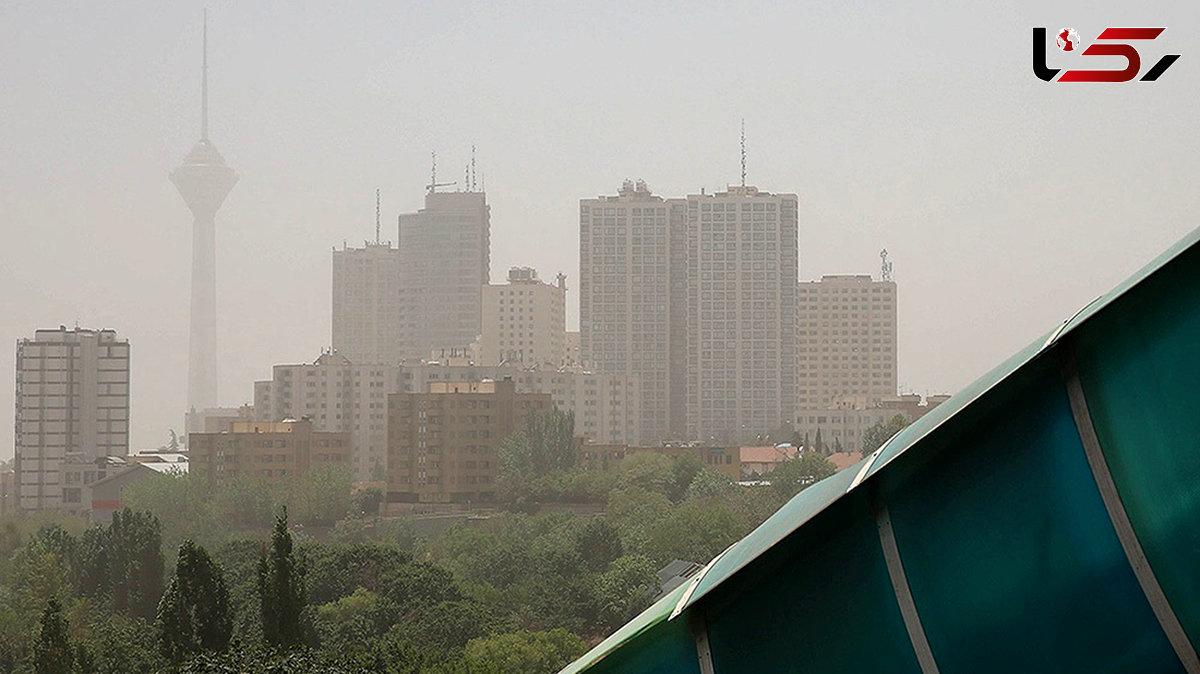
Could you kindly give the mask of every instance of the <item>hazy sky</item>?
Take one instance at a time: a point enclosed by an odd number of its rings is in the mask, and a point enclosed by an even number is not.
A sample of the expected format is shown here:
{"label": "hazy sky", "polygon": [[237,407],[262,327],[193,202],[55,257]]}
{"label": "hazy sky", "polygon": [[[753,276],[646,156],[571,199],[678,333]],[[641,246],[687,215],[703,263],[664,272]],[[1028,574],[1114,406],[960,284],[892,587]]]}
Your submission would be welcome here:
{"label": "hazy sky", "polygon": [[[578,198],[614,193],[624,178],[644,178],[656,193],[675,197],[739,181],[738,125],[745,117],[751,183],[767,191],[799,193],[801,279],[832,273],[878,273],[880,248],[889,249],[899,287],[899,372],[902,387],[920,392],[955,391],[1110,287],[1200,223],[1196,100],[1200,90],[1200,3],[1021,3],[601,2],[597,3],[357,2],[353,3],[209,2],[211,138],[241,178],[216,219],[221,404],[250,401],[253,380],[268,377],[273,363],[312,361],[330,341],[331,247],[373,237],[375,188],[382,188],[385,238],[395,238],[395,215],[421,207],[431,151],[438,150],[441,179],[460,180],[473,142],[492,208],[492,278],[501,281],[511,265],[534,265],[544,278],[568,274],[570,327],[578,325]],[[77,3],[7,0],[0,4],[0,341],[0,410],[12,410],[15,340],[60,324],[113,328],[132,343],[132,448],[161,445],[169,428],[181,429],[186,385],[191,215],[167,178],[198,138],[201,3]],[[1183,56],[1156,84],[1045,84],[1031,75],[1031,27],[1075,27],[1086,44],[1106,26],[1167,26],[1162,38],[1140,45],[1145,70],[1164,52]],[[1120,67],[1121,60],[1051,51],[1051,67]],[[0,458],[12,455],[12,425],[0,422]]]}

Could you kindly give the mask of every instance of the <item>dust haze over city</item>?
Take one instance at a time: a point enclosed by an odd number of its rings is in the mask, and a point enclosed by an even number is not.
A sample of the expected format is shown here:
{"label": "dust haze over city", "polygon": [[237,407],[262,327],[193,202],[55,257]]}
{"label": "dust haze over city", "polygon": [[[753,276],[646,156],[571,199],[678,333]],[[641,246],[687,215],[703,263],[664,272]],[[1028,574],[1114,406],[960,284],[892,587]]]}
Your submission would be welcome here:
{"label": "dust haze over city", "polygon": [[0,672],[518,672],[723,671],[1200,671],[1195,439],[1200,328],[1200,144],[1193,101],[1200,79],[1200,7],[1195,3],[736,3],[157,3],[65,4],[16,0],[0,5],[0,331],[13,347],[0,361],[0,408],[15,410],[0,442]]}
{"label": "dust haze over city", "polygon": [[[217,216],[217,292],[220,404],[251,402],[253,380],[269,377],[271,364],[310,361],[330,342],[330,249],[374,238],[375,188],[381,189],[384,239],[396,239],[396,214],[419,210],[430,175],[430,152],[438,152],[439,180],[461,182],[472,144],[491,211],[491,279],[500,283],[511,265],[567,274],[569,330],[578,327],[578,199],[615,193],[624,178],[644,179],[654,193],[669,196],[719,190],[740,181],[739,124],[745,118],[748,184],[799,195],[799,277],[805,281],[836,273],[879,274],[879,249],[889,250],[898,286],[899,383],[906,392],[953,392],[1141,265],[1197,222],[1197,137],[1189,105],[1198,72],[1186,56],[1155,85],[1079,88],[1047,85],[1029,76],[1028,26],[1070,24],[1085,34],[1124,21],[1186,27],[1200,15],[1191,2],[1133,9],[1115,2],[1070,12],[1068,6],[931,4],[928,11],[854,3],[834,9],[707,3],[676,6],[617,2],[599,6],[385,3],[283,9],[254,3],[209,4],[210,137],[240,178]],[[166,177],[199,137],[200,5],[128,3],[66,7],[17,2],[0,9],[1,150],[0,217],[8,241],[0,270],[7,297],[0,324],[10,341],[59,324],[114,328],[132,343],[131,447],[153,447],[182,425],[186,388],[191,215]],[[1167,30],[1161,49],[1186,54],[1196,43],[1192,31]],[[3,426],[0,456],[12,453],[11,427]],[[12,381],[11,351],[0,372]]]}

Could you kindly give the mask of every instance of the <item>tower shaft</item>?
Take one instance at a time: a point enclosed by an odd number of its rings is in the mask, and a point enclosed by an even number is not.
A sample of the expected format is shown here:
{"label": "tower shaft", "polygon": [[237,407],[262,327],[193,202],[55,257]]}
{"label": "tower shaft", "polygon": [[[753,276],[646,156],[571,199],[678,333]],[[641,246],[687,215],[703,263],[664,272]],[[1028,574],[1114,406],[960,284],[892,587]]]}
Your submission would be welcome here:
{"label": "tower shaft", "polygon": [[215,212],[196,212],[193,227],[193,244],[189,344],[188,387],[187,405],[190,410],[203,410],[217,405],[217,379],[215,261]]}

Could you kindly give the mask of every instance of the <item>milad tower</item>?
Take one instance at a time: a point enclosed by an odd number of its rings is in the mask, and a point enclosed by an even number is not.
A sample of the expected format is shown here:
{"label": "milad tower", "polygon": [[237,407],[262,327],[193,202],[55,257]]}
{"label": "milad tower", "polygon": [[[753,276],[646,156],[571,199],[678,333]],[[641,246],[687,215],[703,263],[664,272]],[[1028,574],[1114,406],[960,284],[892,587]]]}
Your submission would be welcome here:
{"label": "milad tower", "polygon": [[187,406],[190,413],[200,412],[217,405],[216,304],[215,297],[215,214],[237,181],[237,174],[228,166],[208,137],[207,36],[207,22],[205,17],[203,32],[201,130],[200,139],[184,159],[182,164],[170,173],[170,178],[194,215],[193,232],[188,382]]}

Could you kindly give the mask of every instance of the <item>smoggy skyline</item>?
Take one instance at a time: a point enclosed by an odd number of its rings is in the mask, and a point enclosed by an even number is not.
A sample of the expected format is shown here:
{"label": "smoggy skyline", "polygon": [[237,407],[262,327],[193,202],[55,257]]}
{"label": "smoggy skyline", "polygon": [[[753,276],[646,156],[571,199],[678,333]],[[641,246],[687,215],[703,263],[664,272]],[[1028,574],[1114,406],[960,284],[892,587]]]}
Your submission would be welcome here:
{"label": "smoggy skyline", "polygon": [[[220,403],[250,402],[253,380],[268,377],[272,364],[311,361],[330,340],[330,250],[374,237],[375,189],[383,190],[383,239],[396,239],[396,214],[421,207],[433,149],[438,152],[439,179],[461,181],[472,143],[491,206],[492,280],[502,280],[509,266],[534,266],[544,279],[567,273],[569,328],[578,320],[578,199],[615,193],[624,178],[643,178],[657,195],[680,196],[740,182],[739,123],[746,119],[749,185],[799,195],[800,279],[835,273],[878,273],[880,248],[888,248],[899,290],[899,380],[906,391],[954,392],[1127,276],[1200,222],[1200,148],[1190,99],[1200,83],[1200,9],[1190,3],[1098,3],[1084,10],[1061,3],[1013,3],[984,7],[937,3],[895,7],[853,2],[831,8],[715,3],[658,6],[621,2],[592,7],[539,2],[518,5],[383,3],[297,8],[267,3],[209,3],[210,137],[240,178],[217,218],[216,247]],[[10,344],[0,372],[0,408],[12,410],[15,341],[60,324],[114,329],[132,345],[132,449],[162,444],[170,427],[182,431],[185,404],[192,217],[167,177],[200,136],[201,3],[67,7],[17,1],[0,9],[0,228],[9,243],[0,254],[0,336]],[[1105,26],[1167,26],[1162,38],[1141,45],[1144,66],[1163,53],[1183,55],[1157,83],[1047,84],[1032,76],[1029,45],[1032,26],[1072,26],[1087,43]],[[1085,67],[1086,60],[1050,48],[1052,67]],[[0,423],[0,459],[12,456],[12,426]],[[1095,68],[1121,65],[1097,57]]]}

